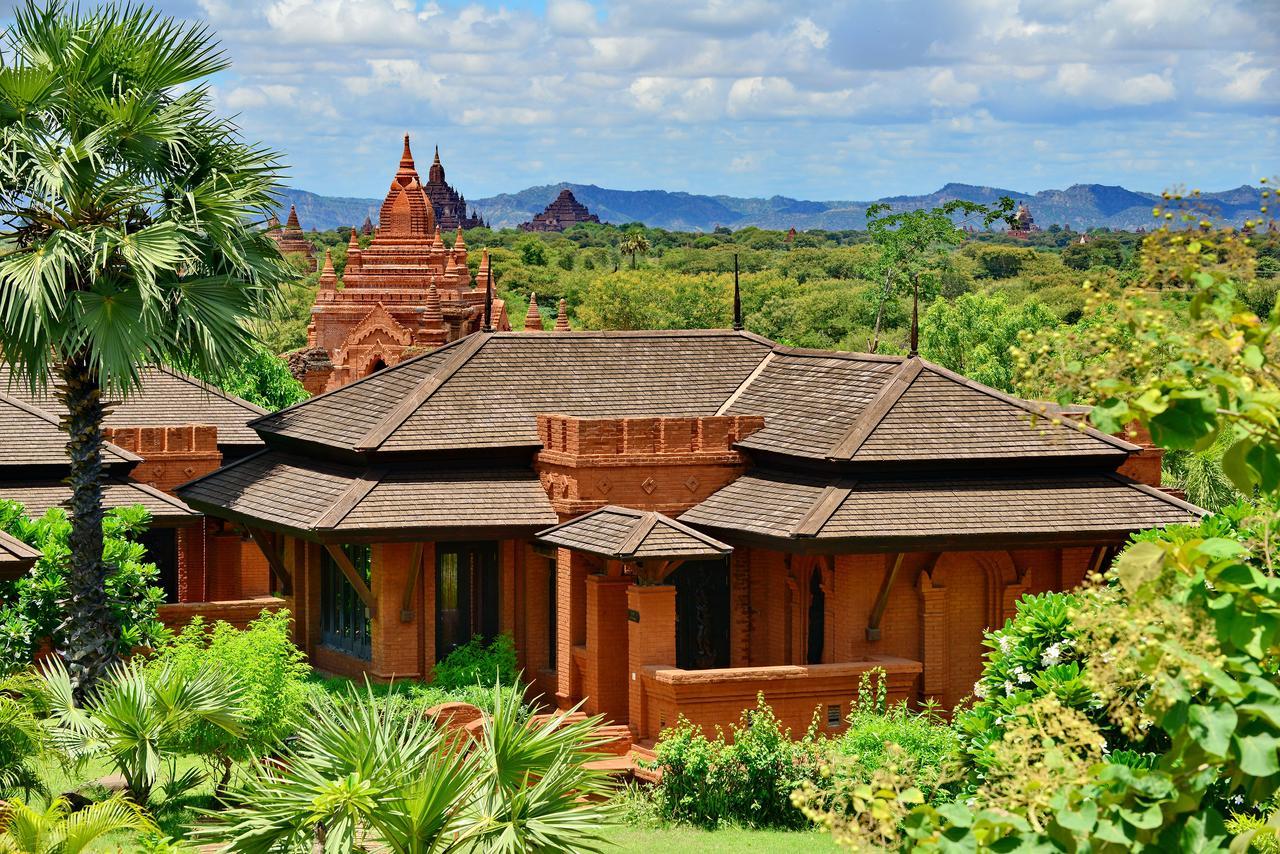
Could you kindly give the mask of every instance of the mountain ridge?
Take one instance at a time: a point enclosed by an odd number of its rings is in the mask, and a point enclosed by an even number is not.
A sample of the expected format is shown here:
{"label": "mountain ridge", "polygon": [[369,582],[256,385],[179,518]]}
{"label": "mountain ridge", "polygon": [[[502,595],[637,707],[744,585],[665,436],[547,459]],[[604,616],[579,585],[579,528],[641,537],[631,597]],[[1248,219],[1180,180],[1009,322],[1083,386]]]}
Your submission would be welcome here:
{"label": "mountain ridge", "polygon": [[[867,207],[880,202],[899,210],[932,207],[955,199],[990,204],[1005,196],[1027,205],[1042,229],[1052,224],[1068,225],[1076,230],[1104,227],[1130,230],[1153,225],[1152,207],[1162,200],[1160,194],[1130,190],[1117,185],[1075,184],[1065,188],[1025,193],[1002,188],[951,182],[930,194],[889,196],[869,201],[848,200],[812,201],[777,195],[768,198],[694,194],[682,191],[609,189],[590,184],[560,183],[530,187],[468,202],[495,228],[510,228],[533,217],[566,188],[603,221],[618,224],[635,222],[675,231],[708,232],[719,226],[737,229],[751,226],[782,230],[789,228],[839,230],[864,228]],[[344,225],[360,225],[368,215],[376,222],[381,200],[346,197],[330,197],[287,187],[282,191],[279,218],[283,221],[291,203],[296,205],[304,227],[324,230]],[[1211,219],[1239,224],[1257,213],[1261,200],[1259,188],[1244,186],[1199,195]]]}

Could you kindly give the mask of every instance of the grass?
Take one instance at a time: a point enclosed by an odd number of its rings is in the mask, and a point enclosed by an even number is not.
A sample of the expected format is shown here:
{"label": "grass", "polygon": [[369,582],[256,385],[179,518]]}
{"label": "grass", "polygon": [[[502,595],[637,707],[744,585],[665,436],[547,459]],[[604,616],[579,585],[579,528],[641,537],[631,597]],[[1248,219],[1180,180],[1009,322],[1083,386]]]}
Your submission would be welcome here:
{"label": "grass", "polygon": [[640,854],[726,854],[730,852],[768,852],[772,854],[830,854],[840,851],[828,835],[814,831],[777,831],[725,828],[712,831],[682,826],[668,826],[657,828],[624,827],[608,835],[609,840],[617,845],[616,851]]}

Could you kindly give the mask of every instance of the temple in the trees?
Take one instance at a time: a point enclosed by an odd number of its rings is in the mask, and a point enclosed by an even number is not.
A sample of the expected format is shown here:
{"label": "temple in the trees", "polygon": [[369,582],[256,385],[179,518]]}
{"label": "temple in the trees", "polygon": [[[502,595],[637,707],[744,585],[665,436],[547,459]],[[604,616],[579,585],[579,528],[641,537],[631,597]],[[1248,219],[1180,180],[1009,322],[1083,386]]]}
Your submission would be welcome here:
{"label": "temple in the trees", "polygon": [[298,254],[304,256],[309,273],[317,270],[317,263],[312,245],[304,236],[295,207],[291,205],[286,224],[282,229],[274,217],[268,222],[268,234],[276,243],[282,255]]}
{"label": "temple in the trees", "polygon": [[1040,227],[1036,224],[1028,206],[1024,203],[1019,206],[1014,216],[1012,226],[1008,231],[1008,236],[1020,239],[1025,239],[1040,231]]}
{"label": "temple in the trees", "polygon": [[335,389],[378,370],[477,331],[510,329],[503,301],[491,295],[488,253],[484,252],[473,282],[463,232],[456,226],[452,246],[446,246],[435,210],[418,174],[406,134],[402,157],[380,211],[380,218],[371,245],[362,249],[354,228],[350,238],[341,289],[333,262],[327,252],[308,331],[308,349],[289,360],[299,378],[313,394]]}
{"label": "temple in the trees", "polygon": [[445,179],[445,172],[441,162],[437,145],[424,189],[433,209],[438,227],[443,230],[453,231],[459,228],[467,229],[485,227],[487,224],[474,209],[468,213],[465,197],[448,184]]}
{"label": "temple in the trees", "polygon": [[598,216],[590,213],[586,207],[576,200],[570,189],[564,188],[554,201],[550,203],[542,213],[535,215],[531,221],[520,224],[519,229],[528,232],[560,232],[573,225],[586,222],[600,223]]}

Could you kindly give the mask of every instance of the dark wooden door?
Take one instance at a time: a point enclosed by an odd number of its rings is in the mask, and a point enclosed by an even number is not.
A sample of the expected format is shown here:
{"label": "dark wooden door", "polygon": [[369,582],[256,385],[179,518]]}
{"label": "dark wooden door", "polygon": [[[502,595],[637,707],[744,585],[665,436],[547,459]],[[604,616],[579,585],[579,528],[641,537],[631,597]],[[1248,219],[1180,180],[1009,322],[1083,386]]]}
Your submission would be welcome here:
{"label": "dark wooden door", "polygon": [[721,560],[686,562],[669,577],[669,582],[676,587],[676,640],[677,666],[683,669],[692,670],[729,667],[730,604],[727,561]]}
{"label": "dark wooden door", "polygon": [[498,547],[496,542],[436,544],[436,659],[441,660],[477,635],[491,641],[499,632],[498,608],[499,598]]}

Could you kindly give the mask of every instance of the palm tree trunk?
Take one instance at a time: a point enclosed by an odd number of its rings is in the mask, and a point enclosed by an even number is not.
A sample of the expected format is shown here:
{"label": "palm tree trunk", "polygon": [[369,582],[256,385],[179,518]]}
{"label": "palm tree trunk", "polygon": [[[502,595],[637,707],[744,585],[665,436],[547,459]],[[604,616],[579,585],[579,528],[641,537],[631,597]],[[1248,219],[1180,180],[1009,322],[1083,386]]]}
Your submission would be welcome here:
{"label": "palm tree trunk", "polygon": [[98,378],[85,356],[81,355],[58,366],[61,383],[59,394],[66,409],[64,428],[68,434],[69,473],[66,481],[71,488],[70,511],[69,563],[67,570],[66,598],[60,603],[65,617],[60,630],[64,656],[79,701],[108,667],[118,660],[118,632],[105,585],[106,569],[103,559],[103,483],[104,479],[102,422],[105,414]]}

